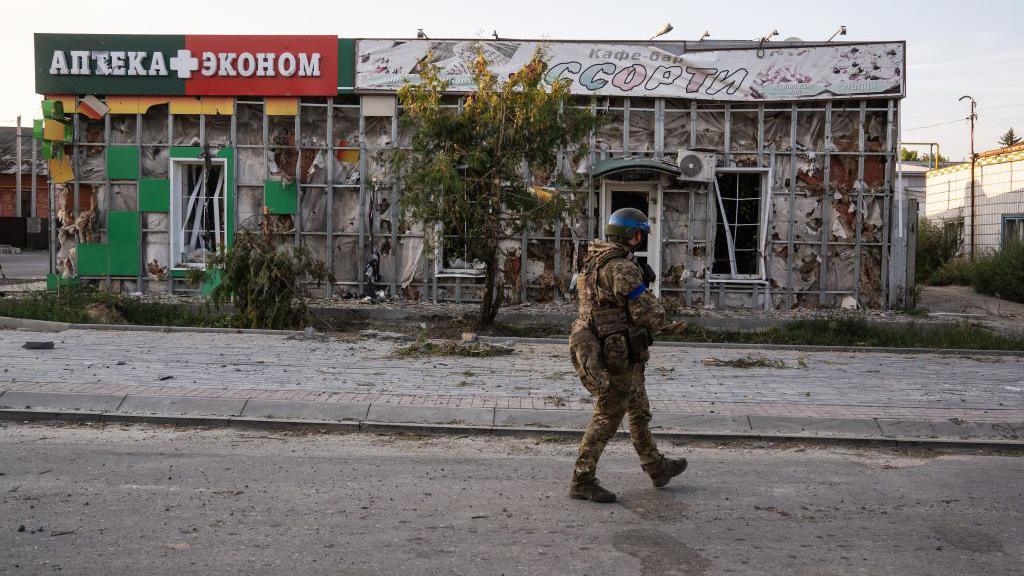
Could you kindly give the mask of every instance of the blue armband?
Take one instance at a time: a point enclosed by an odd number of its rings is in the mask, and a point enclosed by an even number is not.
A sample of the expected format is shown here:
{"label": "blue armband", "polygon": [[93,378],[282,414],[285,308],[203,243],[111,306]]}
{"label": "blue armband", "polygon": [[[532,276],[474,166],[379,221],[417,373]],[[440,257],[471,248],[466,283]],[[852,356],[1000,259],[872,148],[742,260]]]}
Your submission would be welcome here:
{"label": "blue armband", "polygon": [[631,301],[639,297],[645,293],[648,287],[642,282],[627,295],[627,299]]}

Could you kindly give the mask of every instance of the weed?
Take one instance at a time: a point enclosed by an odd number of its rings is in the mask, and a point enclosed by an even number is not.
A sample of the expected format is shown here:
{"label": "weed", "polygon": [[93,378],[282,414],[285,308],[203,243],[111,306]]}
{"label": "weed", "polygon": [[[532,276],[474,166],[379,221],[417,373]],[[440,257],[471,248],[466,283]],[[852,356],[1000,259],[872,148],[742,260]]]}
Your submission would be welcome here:
{"label": "weed", "polygon": [[782,326],[756,332],[725,331],[699,327],[695,327],[684,334],[672,335],[659,335],[659,340],[730,343],[806,345],[910,348],[996,350],[1024,350],[1024,338],[1001,335],[980,327],[968,324],[940,325],[925,323],[905,323],[888,326],[851,318],[837,319],[815,319],[790,322]]}

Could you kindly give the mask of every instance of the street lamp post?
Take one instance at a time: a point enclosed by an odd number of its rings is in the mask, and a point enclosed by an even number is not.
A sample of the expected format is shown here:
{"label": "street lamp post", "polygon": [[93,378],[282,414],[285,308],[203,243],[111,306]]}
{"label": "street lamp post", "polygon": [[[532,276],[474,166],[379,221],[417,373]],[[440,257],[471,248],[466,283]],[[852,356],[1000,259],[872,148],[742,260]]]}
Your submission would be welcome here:
{"label": "street lamp post", "polygon": [[975,254],[975,191],[976,183],[975,176],[976,158],[974,146],[974,142],[975,122],[977,118],[976,109],[977,102],[969,95],[960,97],[959,102],[969,98],[971,106],[971,113],[967,118],[970,122],[970,143],[971,149],[970,153],[971,169],[970,200],[970,208],[971,224],[969,232],[970,236],[970,246],[969,257],[973,262]]}

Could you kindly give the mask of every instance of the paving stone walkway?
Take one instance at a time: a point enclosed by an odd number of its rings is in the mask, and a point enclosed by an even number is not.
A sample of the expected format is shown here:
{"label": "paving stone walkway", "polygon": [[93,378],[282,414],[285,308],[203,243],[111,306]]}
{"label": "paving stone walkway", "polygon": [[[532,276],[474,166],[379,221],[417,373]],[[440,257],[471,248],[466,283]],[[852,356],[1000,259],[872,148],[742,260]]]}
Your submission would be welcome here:
{"label": "paving stone walkway", "polygon": [[[53,334],[0,330],[0,391],[51,392],[267,400],[281,400],[405,406],[550,410],[590,410],[590,399],[571,371],[564,344],[516,344],[515,355],[483,358],[450,357],[402,359],[389,357],[398,344],[384,340],[292,339],[280,335],[72,330]],[[1009,356],[768,351],[659,346],[654,349],[647,374],[652,411],[672,414],[843,418],[904,418],[990,422],[1024,422],[1024,358]],[[705,358],[733,359],[750,353],[784,361],[787,368],[739,368],[706,366]],[[28,340],[55,340],[54,350],[26,350],[21,345]]]}

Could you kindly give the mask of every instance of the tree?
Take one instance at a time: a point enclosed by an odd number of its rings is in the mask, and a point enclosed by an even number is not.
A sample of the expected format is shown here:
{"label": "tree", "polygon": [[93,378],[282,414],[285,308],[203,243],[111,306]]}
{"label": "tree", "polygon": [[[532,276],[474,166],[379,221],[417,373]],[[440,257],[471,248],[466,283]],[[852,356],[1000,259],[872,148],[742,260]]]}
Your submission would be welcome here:
{"label": "tree", "polygon": [[[930,153],[926,154],[921,154],[915,150],[910,150],[906,148],[901,148],[900,155],[901,160],[905,162],[920,162],[928,164],[933,164],[934,158]],[[937,160],[941,163],[949,162],[946,156],[939,154]]]}
{"label": "tree", "polygon": [[191,269],[188,280],[193,285],[203,284],[210,289],[210,301],[217,307],[232,301],[235,308],[232,324],[242,328],[281,329],[301,328],[313,321],[301,283],[306,279],[314,280],[319,284],[325,281],[334,282],[334,277],[328,272],[325,263],[313,257],[308,247],[275,243],[264,215],[263,231],[239,230],[229,248],[212,256],[206,269]]}
{"label": "tree", "polygon": [[1022,137],[1016,135],[1014,130],[1011,126],[1006,133],[1002,135],[999,141],[999,144],[1004,147],[1013,146],[1022,142]]}
{"label": "tree", "polygon": [[[468,259],[484,263],[484,285],[477,327],[492,325],[501,301],[498,279],[501,240],[521,235],[525,229],[545,226],[582,213],[582,199],[576,195],[575,174],[560,174],[557,168],[560,151],[570,161],[580,160],[587,152],[585,141],[595,123],[590,111],[574,105],[567,80],[546,84],[545,77],[547,66],[539,50],[525,66],[502,82],[488,68],[488,63],[481,52],[472,66],[475,91],[466,97],[461,113],[441,104],[449,83],[441,79],[438,67],[428,64],[418,84],[406,84],[398,93],[405,113],[403,120],[412,132],[410,149],[395,153],[396,172],[404,189],[401,205],[403,216],[422,224],[427,232],[442,230],[432,242],[443,242],[443,234],[454,234]],[[535,185],[534,174],[544,174],[541,186]]]}

